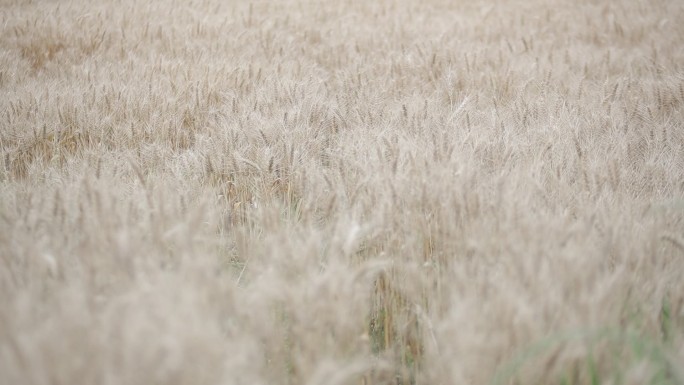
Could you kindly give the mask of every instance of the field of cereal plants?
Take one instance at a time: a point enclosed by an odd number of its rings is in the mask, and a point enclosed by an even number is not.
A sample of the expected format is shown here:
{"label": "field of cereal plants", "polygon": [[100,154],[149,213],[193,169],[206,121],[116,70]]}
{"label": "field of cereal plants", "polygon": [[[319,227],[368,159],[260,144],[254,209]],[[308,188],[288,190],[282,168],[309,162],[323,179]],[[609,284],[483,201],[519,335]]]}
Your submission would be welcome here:
{"label": "field of cereal plants", "polygon": [[427,0],[265,1],[175,0],[53,1],[3,0],[0,5],[0,384],[592,384],[684,384],[684,2],[673,0],[586,1],[461,1]]}

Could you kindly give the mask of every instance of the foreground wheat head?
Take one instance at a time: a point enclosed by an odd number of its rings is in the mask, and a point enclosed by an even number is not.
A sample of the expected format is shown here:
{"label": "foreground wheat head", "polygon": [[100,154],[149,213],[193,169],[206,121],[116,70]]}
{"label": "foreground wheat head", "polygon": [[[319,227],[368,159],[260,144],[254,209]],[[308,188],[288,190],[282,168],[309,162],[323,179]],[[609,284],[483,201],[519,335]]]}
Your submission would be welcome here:
{"label": "foreground wheat head", "polygon": [[684,384],[684,23],[684,4],[678,1],[413,1],[255,1],[24,1],[0,1],[0,384]]}

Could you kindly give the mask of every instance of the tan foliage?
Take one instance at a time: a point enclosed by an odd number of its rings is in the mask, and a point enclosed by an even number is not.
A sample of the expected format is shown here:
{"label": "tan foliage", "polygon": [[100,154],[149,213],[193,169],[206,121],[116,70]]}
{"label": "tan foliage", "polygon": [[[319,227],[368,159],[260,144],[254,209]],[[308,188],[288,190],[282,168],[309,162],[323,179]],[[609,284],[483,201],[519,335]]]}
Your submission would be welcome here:
{"label": "tan foliage", "polygon": [[674,0],[609,2],[597,1],[291,1],[70,1],[0,1],[0,384],[94,383],[129,384],[581,384],[684,384],[684,116],[684,5]]}

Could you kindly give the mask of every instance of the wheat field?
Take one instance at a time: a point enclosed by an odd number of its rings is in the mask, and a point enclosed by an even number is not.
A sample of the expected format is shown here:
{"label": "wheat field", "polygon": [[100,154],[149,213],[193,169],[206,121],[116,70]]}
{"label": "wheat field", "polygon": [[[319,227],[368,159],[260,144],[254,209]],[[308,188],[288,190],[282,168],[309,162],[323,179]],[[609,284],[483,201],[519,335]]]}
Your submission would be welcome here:
{"label": "wheat field", "polygon": [[684,384],[684,3],[676,0],[359,1],[98,0],[94,1],[2,0],[0,10],[0,384],[332,384]]}

